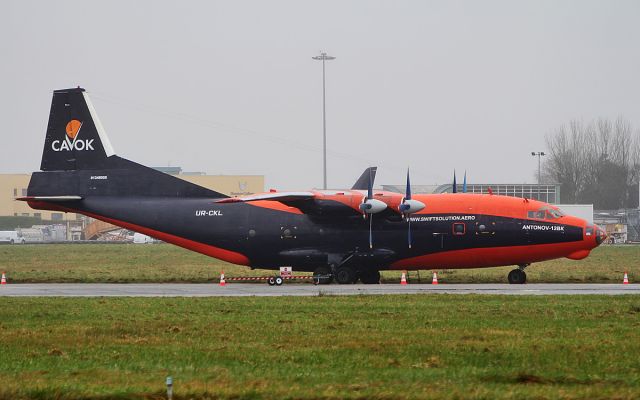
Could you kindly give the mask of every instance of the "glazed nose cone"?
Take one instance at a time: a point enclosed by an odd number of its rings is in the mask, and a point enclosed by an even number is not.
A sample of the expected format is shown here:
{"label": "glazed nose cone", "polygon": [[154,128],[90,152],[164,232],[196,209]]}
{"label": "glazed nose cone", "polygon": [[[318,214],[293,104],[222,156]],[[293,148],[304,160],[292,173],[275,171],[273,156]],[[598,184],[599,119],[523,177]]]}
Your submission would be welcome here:
{"label": "glazed nose cone", "polygon": [[606,231],[600,227],[596,225],[594,225],[595,235],[596,244],[599,245],[605,241],[607,237]]}

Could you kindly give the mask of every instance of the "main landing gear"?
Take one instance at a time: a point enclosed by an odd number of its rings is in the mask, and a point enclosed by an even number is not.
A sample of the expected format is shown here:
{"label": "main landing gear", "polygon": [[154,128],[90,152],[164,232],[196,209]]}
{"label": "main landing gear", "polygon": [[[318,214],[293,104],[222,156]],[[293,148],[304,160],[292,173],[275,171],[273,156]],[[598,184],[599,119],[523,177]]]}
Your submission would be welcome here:
{"label": "main landing gear", "polygon": [[510,284],[522,284],[526,283],[526,274],[524,270],[528,265],[519,265],[517,269],[512,270],[508,275],[508,280]]}
{"label": "main landing gear", "polygon": [[350,266],[343,265],[336,268],[334,273],[332,275],[330,267],[318,267],[313,274],[313,279],[316,284],[330,284],[335,279],[336,282],[340,284],[351,284],[355,283],[359,280],[365,284],[380,284],[380,272],[375,269],[368,269],[359,271]]}
{"label": "main landing gear", "polygon": [[360,272],[360,279],[363,284],[379,284],[380,282],[380,272],[377,270],[366,270]]}
{"label": "main landing gear", "polygon": [[340,284],[349,284],[356,283],[358,279],[358,274],[356,270],[348,266],[339,266],[335,271],[335,280]]}
{"label": "main landing gear", "polygon": [[337,283],[344,284],[351,284],[355,283],[359,280],[364,284],[380,284],[380,271],[373,269],[364,269],[359,271],[349,266],[341,266],[336,269],[335,274],[335,279]]}
{"label": "main landing gear", "polygon": [[323,266],[315,269],[313,273],[313,279],[314,283],[319,284],[330,284],[333,280],[333,276],[331,272],[331,268],[327,266]]}

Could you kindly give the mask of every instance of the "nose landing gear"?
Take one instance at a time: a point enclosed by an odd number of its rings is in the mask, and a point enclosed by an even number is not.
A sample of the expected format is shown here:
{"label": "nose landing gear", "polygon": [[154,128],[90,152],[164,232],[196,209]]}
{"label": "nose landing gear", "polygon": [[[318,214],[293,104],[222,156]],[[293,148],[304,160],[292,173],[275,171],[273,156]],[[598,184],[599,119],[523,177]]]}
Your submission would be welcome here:
{"label": "nose landing gear", "polygon": [[522,284],[526,283],[526,278],[527,280],[526,274],[524,270],[528,265],[519,265],[519,267],[509,272],[508,277],[508,282],[511,284]]}

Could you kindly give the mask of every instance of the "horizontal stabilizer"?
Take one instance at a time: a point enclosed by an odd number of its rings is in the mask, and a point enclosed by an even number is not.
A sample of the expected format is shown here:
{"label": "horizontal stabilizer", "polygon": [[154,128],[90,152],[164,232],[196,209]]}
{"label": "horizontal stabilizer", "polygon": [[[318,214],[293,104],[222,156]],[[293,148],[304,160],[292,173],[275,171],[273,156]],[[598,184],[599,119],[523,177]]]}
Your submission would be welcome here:
{"label": "horizontal stabilizer", "polygon": [[15,200],[24,201],[38,201],[59,202],[65,202],[82,200],[82,196],[72,195],[65,195],[63,196],[29,196],[16,198]]}

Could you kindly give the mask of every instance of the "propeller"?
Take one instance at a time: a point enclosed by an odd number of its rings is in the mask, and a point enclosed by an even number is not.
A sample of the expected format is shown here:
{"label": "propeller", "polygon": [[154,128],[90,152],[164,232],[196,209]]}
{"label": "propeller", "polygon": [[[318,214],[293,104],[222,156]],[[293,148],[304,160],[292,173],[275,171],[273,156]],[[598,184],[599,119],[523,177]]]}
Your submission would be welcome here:
{"label": "propeller", "polygon": [[454,171],[453,178],[452,193],[457,193],[457,189],[456,176],[455,169]]}
{"label": "propeller", "polygon": [[367,193],[366,197],[363,200],[359,207],[364,214],[364,218],[369,218],[369,242],[370,248],[373,248],[373,237],[372,233],[373,219],[373,214],[381,212],[387,208],[387,204],[379,200],[373,198],[373,180],[372,171],[373,170],[369,169],[369,175]]}
{"label": "propeller", "polygon": [[467,193],[467,177],[466,170],[465,170],[463,183],[463,187],[462,189],[463,193]]}
{"label": "propeller", "polygon": [[420,201],[411,199],[411,194],[410,177],[409,170],[408,168],[407,173],[406,190],[404,199],[398,208],[400,212],[406,219],[408,223],[408,247],[411,248],[412,247],[411,226],[410,214],[420,211],[425,208],[425,204]]}

